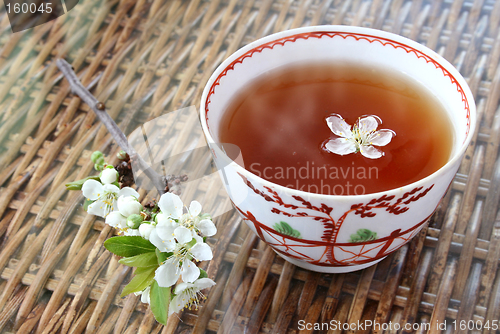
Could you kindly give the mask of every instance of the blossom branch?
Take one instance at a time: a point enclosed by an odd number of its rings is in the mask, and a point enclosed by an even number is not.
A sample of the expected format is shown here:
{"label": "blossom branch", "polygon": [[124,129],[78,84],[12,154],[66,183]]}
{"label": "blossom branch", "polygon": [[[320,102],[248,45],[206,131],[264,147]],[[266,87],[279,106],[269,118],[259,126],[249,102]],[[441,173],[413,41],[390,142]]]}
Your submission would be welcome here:
{"label": "blossom branch", "polygon": [[109,115],[106,111],[103,103],[98,101],[81,83],[72,68],[70,64],[63,59],[57,59],[56,64],[70,84],[72,92],[80,97],[92,109],[99,119],[105,126],[114,139],[123,150],[129,155],[132,160],[137,161],[139,167],[152,182],[160,195],[164,194],[166,186],[165,178],[154,171],[144,159],[130,146],[126,137],[113,119]]}

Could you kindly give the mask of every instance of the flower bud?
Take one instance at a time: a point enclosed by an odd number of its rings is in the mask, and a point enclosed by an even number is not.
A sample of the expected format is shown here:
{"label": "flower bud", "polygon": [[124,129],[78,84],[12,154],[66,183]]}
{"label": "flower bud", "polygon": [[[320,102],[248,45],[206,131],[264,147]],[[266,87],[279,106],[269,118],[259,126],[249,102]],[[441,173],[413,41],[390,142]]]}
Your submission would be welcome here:
{"label": "flower bud", "polygon": [[117,204],[119,212],[123,215],[127,217],[134,214],[140,215],[141,210],[143,209],[141,204],[132,196],[120,196],[118,199]]}
{"label": "flower bud", "polygon": [[118,177],[117,171],[113,168],[105,168],[101,173],[100,178],[103,184],[111,184],[117,181],[117,177]]}
{"label": "flower bud", "polygon": [[97,164],[97,162],[94,166],[95,170],[100,171],[104,170],[103,169],[103,165],[101,164]]}
{"label": "flower bud", "polygon": [[143,222],[142,216],[137,214],[133,214],[127,217],[127,226],[133,229],[136,229],[140,227],[142,222]]}
{"label": "flower bud", "polygon": [[123,160],[124,161],[128,159],[128,154],[123,150],[121,150],[121,151],[117,153],[117,157],[119,160]]}
{"label": "flower bud", "polygon": [[104,157],[100,157],[96,160],[96,164],[103,166],[105,163]]}
{"label": "flower bud", "polygon": [[154,228],[151,224],[145,223],[144,223],[139,226],[139,231],[142,237],[149,240],[149,239],[151,232]]}
{"label": "flower bud", "polygon": [[91,154],[91,158],[92,162],[97,163],[99,159],[103,159],[103,153],[99,151],[95,151]]}

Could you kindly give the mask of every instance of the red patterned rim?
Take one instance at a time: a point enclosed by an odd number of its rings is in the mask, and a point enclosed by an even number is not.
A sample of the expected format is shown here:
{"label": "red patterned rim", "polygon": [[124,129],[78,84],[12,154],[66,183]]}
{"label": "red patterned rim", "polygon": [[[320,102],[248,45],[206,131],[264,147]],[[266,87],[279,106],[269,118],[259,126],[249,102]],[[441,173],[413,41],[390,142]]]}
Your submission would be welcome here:
{"label": "red patterned rim", "polygon": [[226,76],[229,71],[234,70],[235,64],[242,63],[247,58],[251,58],[255,53],[259,53],[266,49],[272,49],[278,45],[284,46],[287,42],[293,43],[300,39],[305,40],[311,38],[315,38],[319,39],[325,36],[331,38],[338,36],[342,37],[343,39],[352,38],[356,40],[365,40],[370,43],[377,42],[384,46],[391,46],[395,49],[399,48],[405,50],[408,54],[413,53],[418,58],[422,58],[428,63],[433,64],[436,68],[441,70],[444,76],[449,78],[452,84],[456,86],[457,90],[460,94],[463,102],[467,120],[465,137],[464,142],[466,141],[470,130],[470,106],[463,88],[455,77],[451,73],[435,60],[430,57],[421,51],[405,44],[386,38],[365,34],[346,32],[317,31],[311,32],[301,33],[281,38],[260,45],[246,52],[237,58],[226,67],[218,76],[211,86],[206,98],[205,105],[205,120],[208,129],[208,117],[209,105],[211,101],[211,97],[215,92],[215,87],[219,85],[222,77]]}

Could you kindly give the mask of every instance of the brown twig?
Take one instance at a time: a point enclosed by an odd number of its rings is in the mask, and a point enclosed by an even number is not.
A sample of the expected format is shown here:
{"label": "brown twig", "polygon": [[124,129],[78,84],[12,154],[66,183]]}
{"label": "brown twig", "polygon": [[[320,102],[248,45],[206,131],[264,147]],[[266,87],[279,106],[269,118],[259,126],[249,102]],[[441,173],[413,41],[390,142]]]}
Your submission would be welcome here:
{"label": "brown twig", "polygon": [[98,101],[81,83],[77,77],[70,64],[63,59],[57,59],[56,64],[70,84],[72,92],[77,95],[86,103],[87,103],[107,129],[119,146],[129,155],[131,159],[136,161],[145,174],[152,182],[159,193],[161,195],[165,193],[166,183],[164,177],[155,172],[129,144],[127,138],[115,122],[106,111],[103,103]]}

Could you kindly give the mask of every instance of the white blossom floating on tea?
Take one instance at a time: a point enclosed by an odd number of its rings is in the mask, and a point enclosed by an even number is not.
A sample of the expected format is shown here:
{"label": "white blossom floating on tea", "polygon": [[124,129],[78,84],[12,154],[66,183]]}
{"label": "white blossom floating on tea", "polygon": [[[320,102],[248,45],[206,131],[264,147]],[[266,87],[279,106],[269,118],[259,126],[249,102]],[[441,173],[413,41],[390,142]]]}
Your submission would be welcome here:
{"label": "white blossom floating on tea", "polygon": [[378,125],[382,123],[381,119],[377,116],[373,115],[366,116],[358,119],[352,128],[345,121],[340,114],[334,114],[326,118],[326,122],[331,131],[340,138],[330,139],[324,142],[324,148],[328,151],[339,155],[343,155],[360,152],[364,157],[372,159],[377,159],[383,156],[384,152],[373,146],[386,146],[397,133],[389,129],[376,130]]}

